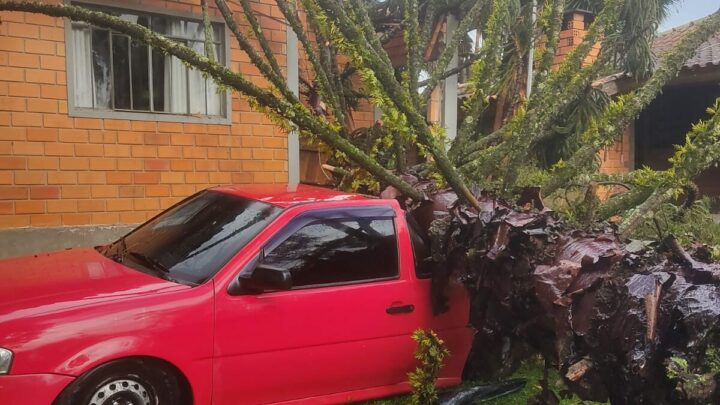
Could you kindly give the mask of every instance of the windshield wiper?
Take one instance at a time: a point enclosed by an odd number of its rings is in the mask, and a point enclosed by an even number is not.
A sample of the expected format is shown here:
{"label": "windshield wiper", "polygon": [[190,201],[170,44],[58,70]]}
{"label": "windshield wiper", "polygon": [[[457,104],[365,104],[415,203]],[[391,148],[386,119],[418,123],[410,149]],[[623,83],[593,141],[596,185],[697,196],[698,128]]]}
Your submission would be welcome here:
{"label": "windshield wiper", "polygon": [[181,284],[192,286],[197,286],[199,283],[174,278],[170,276],[171,270],[155,259],[142,253],[130,251],[127,248],[124,236],[114,243],[116,251],[117,252],[108,257],[119,263],[123,263],[126,256],[130,256],[134,261],[140,263],[144,269],[150,270],[161,278],[170,281]]}
{"label": "windshield wiper", "polygon": [[[124,237],[114,242],[110,245],[106,246],[101,252],[101,253],[115,262],[122,263],[126,250],[126,246],[125,242]],[[114,248],[114,253],[109,253],[113,250]]]}
{"label": "windshield wiper", "polygon": [[170,273],[170,269],[169,269],[161,263],[155,259],[142,253],[130,251],[125,250],[123,257],[127,255],[147,266],[155,270],[158,270],[164,273]]}

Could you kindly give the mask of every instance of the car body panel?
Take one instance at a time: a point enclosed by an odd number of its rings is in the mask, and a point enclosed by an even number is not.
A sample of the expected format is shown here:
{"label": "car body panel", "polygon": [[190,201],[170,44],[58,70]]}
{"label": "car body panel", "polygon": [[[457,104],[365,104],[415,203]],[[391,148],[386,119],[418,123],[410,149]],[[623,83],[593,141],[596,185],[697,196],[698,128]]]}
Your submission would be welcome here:
{"label": "car body panel", "polygon": [[[418,328],[436,330],[453,351],[440,375],[446,383],[458,383],[469,347],[472,333],[467,327],[469,306],[464,288],[453,284],[451,298],[457,310],[433,317],[430,306],[430,280],[415,278],[412,248],[403,212],[394,200],[367,200],[361,203],[354,201],[336,201],[319,204],[306,204],[289,209],[273,224],[248,245],[242,258],[231,266],[235,270],[223,275],[225,283],[218,279],[216,295],[216,321],[214,403],[219,405],[232,404],[240,397],[248,403],[276,403],[304,398],[314,398],[346,392],[369,392],[373,390],[402,389],[404,381],[416,365],[414,357],[415,344],[410,336]],[[283,227],[292,223],[292,219],[308,213],[346,211],[351,218],[354,208],[358,213],[369,206],[388,206],[394,211],[400,274],[398,279],[248,295],[230,296],[226,288],[276,234],[285,233]],[[388,315],[386,309],[391,306],[411,305],[416,309],[408,314]],[[235,325],[252,324],[251,333]],[[253,375],[251,379],[233,379],[239,375]],[[372,265],[372,258],[368,258],[368,265]]]}
{"label": "car body panel", "polygon": [[282,184],[276,184],[274,185],[255,185],[227,186],[212,188],[215,190],[247,198],[264,202],[284,208],[300,204],[349,201],[364,201],[372,198],[371,197],[350,193],[341,192],[324,188],[303,185],[289,186]]}
{"label": "car body panel", "polygon": [[[0,296],[11,298],[0,305],[0,345],[13,351],[14,359],[11,369],[12,375],[47,373],[77,377],[95,366],[115,359],[132,356],[146,356],[160,358],[178,367],[197,384],[196,398],[210,398],[212,354],[212,308],[213,294],[212,283],[194,288],[162,280],[126,267],[107,258],[90,248],[71,250],[0,262],[0,276],[9,282],[0,285]],[[0,385],[5,385],[4,377],[0,375]]]}
{"label": "car body panel", "polygon": [[[320,396],[287,401],[277,403],[277,405],[322,405],[345,404],[374,399],[393,396],[407,393],[412,390],[408,381],[403,383],[387,386],[376,387],[352,391],[343,392]],[[436,387],[440,388],[449,387],[460,384],[460,378],[445,378],[441,377],[436,380]]]}
{"label": "car body panel", "polygon": [[[0,376],[0,393],[11,391],[13,382],[33,379],[43,386],[43,398],[99,364],[124,357],[143,356],[159,358],[178,368],[189,381],[195,404],[260,403],[340,403],[409,391],[406,374],[414,368],[414,344],[408,335],[418,328],[436,330],[452,352],[440,374],[439,385],[459,384],[462,368],[470,346],[472,332],[467,326],[469,304],[463,287],[451,284],[450,303],[453,311],[433,317],[430,306],[430,280],[415,277],[412,248],[402,210],[396,201],[375,199],[304,186],[294,193],[283,186],[244,187],[221,187],[214,190],[255,198],[286,209],[231,259],[211,280],[195,288],[170,282],[121,265],[91,249],[78,249],[0,261],[0,297],[10,297],[0,301],[0,346],[8,348],[16,355],[9,376]],[[260,253],[261,247],[295,217],[307,211],[370,206],[390,206],[394,212],[399,253],[399,279],[256,295],[231,296],[227,289],[248,263]],[[387,306],[413,304],[416,310],[409,314],[387,315]],[[230,398],[221,398],[222,387],[232,387]],[[261,387],[271,395],[256,393]],[[222,356],[233,361],[221,361]]]}
{"label": "car body panel", "polygon": [[65,387],[71,383],[74,379],[74,377],[55,374],[26,374],[24,375],[9,375],[0,377],[0,403],[12,405],[16,404],[21,405],[50,405]]}

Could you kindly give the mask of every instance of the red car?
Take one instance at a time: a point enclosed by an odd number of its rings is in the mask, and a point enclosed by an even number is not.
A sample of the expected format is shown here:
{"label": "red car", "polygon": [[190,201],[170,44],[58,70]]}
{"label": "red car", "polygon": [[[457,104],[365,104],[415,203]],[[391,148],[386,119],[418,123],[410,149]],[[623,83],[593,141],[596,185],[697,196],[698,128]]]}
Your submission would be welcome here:
{"label": "red car", "polygon": [[22,257],[0,262],[0,404],[47,405],[172,405],[177,404],[340,403],[408,392],[407,374],[415,368],[413,332],[419,328],[436,330],[452,352],[440,374],[439,386],[458,384],[473,332],[468,328],[467,295],[461,285],[451,285],[449,295],[453,311],[434,317],[429,306],[430,283],[423,264],[429,250],[396,201],[375,199],[304,186],[290,192],[283,186],[213,188],[189,197],[110,245]]}

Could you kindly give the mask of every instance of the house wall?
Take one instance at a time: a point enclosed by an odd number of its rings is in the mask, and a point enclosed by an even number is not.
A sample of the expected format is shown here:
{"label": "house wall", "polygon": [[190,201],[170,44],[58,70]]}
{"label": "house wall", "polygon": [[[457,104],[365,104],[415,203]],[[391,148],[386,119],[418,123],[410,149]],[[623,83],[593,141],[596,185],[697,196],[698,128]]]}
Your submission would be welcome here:
{"label": "house wall", "polygon": [[[579,11],[568,12],[564,17],[563,28],[559,34],[559,42],[553,63],[553,68],[558,67],[564,60],[584,39],[587,33],[587,29],[592,22],[594,17],[587,13]],[[599,55],[601,47],[601,43],[597,43],[593,47],[584,61],[584,65],[588,65],[594,62]]]}
{"label": "house wall", "polygon": [[[601,163],[600,171],[603,173],[625,173],[630,171],[634,166],[634,153],[633,149],[634,141],[633,133],[634,133],[633,127],[626,128],[615,144],[600,151],[599,156]],[[583,40],[587,33],[587,29],[594,19],[590,14],[578,11],[567,13],[564,18],[563,29],[559,35],[560,41],[553,64],[553,68],[557,68],[564,60]],[[594,62],[599,55],[601,47],[600,43],[594,45],[590,52],[584,61],[584,65],[588,65]]]}
{"label": "house wall", "polygon": [[[331,171],[324,169],[323,165],[327,164],[331,157],[326,148],[320,145],[318,140],[301,139],[300,150],[299,175],[300,183],[331,187],[338,183],[338,179]],[[346,129],[351,132],[356,129],[373,127],[377,118],[374,105],[367,99],[359,99],[356,107],[349,114],[346,124]],[[315,78],[314,69],[302,45],[299,42],[299,75],[308,82],[314,82]],[[338,55],[337,62],[339,72],[350,65],[350,60],[346,56]],[[364,86],[358,74],[353,74],[350,78],[355,89],[362,89]],[[314,42],[316,38],[312,30],[305,28],[310,42]],[[300,16],[303,23],[307,25],[305,13],[301,9]],[[324,105],[328,111],[332,106]],[[301,99],[306,97],[301,94]]]}
{"label": "house wall", "polygon": [[623,131],[621,135],[613,145],[603,149],[600,153],[601,164],[600,171],[602,173],[614,174],[615,173],[627,173],[635,167],[635,156],[634,147],[635,143],[634,136],[634,124]]}
{"label": "house wall", "polygon": [[[0,28],[0,257],[36,250],[33,229],[41,228],[51,241],[41,245],[45,249],[103,242],[144,221],[183,198],[209,186],[231,183],[281,183],[287,181],[287,135],[236,95],[232,96],[230,122],[217,124],[75,117],[68,114],[68,95],[64,20],[57,18],[18,12],[2,12]],[[282,67],[286,66],[285,53],[285,25],[273,18],[283,17],[278,9],[264,0],[252,3]],[[160,10],[200,15],[199,0],[162,1],[158,0],[124,1],[120,7]],[[261,85],[266,82],[229,35],[230,48],[228,65]],[[73,237],[67,230],[80,230],[84,237]],[[96,229],[104,236],[93,239]],[[12,249],[11,242],[21,246]]]}

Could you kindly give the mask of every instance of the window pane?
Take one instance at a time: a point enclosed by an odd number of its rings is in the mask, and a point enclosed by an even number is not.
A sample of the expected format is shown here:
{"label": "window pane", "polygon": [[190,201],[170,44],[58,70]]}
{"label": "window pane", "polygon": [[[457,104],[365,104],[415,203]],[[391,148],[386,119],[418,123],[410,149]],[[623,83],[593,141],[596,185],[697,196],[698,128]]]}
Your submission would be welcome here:
{"label": "window pane", "polygon": [[114,34],[112,36],[113,47],[112,51],[113,59],[113,78],[114,100],[114,107],[117,109],[131,109],[130,88],[130,68],[128,54],[128,37]]}
{"label": "window pane", "polygon": [[153,56],[154,72],[153,81],[156,89],[154,94],[155,100],[162,98],[162,102],[156,101],[155,107],[155,111],[161,111],[186,114],[188,110],[188,69],[178,58],[168,55],[164,55],[158,52],[154,52]]}
{"label": "window pane", "polygon": [[183,21],[185,24],[185,30],[184,34],[186,38],[191,39],[204,39],[204,32],[202,26],[199,22],[189,21]]}
{"label": "window pane", "polygon": [[163,16],[159,16],[153,15],[151,22],[151,29],[156,32],[162,34],[170,34],[167,32],[168,26],[168,22],[167,17]]}
{"label": "window pane", "polygon": [[[207,115],[213,116],[219,116],[224,114],[224,108],[225,100],[224,93],[217,91],[219,90],[217,84],[212,80],[206,80],[207,111]],[[216,60],[223,60],[220,51],[220,46],[216,45],[214,48],[215,56]]]}
{"label": "window pane", "polygon": [[213,38],[214,42],[219,43],[225,42],[224,41],[223,26],[219,24],[214,24],[212,25],[213,29]]}
{"label": "window pane", "polygon": [[[189,102],[190,108],[189,113],[195,115],[207,115],[206,95],[207,91],[206,81],[201,72],[196,69],[190,69],[188,73],[188,84]],[[204,49],[204,43],[195,41],[189,44],[192,49],[201,54],[205,54]]]}
{"label": "window pane", "polygon": [[72,31],[72,50],[74,71],[72,73],[76,85],[73,90],[74,96],[74,104],[78,107],[93,107],[93,83],[91,79],[93,66],[92,47],[92,30],[82,25],[74,25]]}
{"label": "window pane", "polygon": [[95,89],[95,106],[101,108],[107,109],[111,108],[111,79],[110,56],[109,31],[101,30],[93,30],[92,35],[92,48],[93,70]]}
{"label": "window pane", "polygon": [[[74,72],[68,72],[75,77],[74,106],[89,108],[165,112],[198,116],[224,116],[227,110],[225,93],[219,94],[215,84],[205,79],[199,71],[188,68],[177,58],[163,54],[131,40],[125,35],[73,22],[73,38],[72,43]],[[124,20],[142,25],[184,44],[204,54],[204,26],[201,20],[188,20],[171,16],[124,10],[118,8],[91,5],[92,9],[109,13]],[[220,23],[212,23],[215,59],[224,64],[225,26]]]}
{"label": "window pane", "polygon": [[431,243],[429,239],[423,237],[424,233],[420,226],[412,215],[406,215],[415,262],[415,270],[417,278],[430,278],[432,275],[434,262],[432,261],[431,250]]}
{"label": "window pane", "polygon": [[133,110],[150,110],[150,98],[148,49],[147,45],[132,41],[131,57],[132,59],[132,78]]}
{"label": "window pane", "polygon": [[166,111],[165,106],[165,79],[166,81],[165,72],[166,67],[165,64],[166,56],[161,52],[153,48],[152,53],[152,63],[153,85],[153,107],[154,111]]}
{"label": "window pane", "polygon": [[133,23],[137,23],[142,25],[147,26],[148,21],[146,17],[141,17],[134,13],[130,12],[121,12],[119,17],[123,20]]}
{"label": "window pane", "polygon": [[396,238],[392,219],[362,219],[360,220],[327,220],[310,224],[302,228],[287,239],[265,257],[264,263],[290,271],[294,287],[309,286],[388,278],[398,276],[398,262]]}
{"label": "window pane", "polygon": [[150,27],[150,17],[147,15],[142,15],[142,14],[137,16],[137,20],[136,23],[145,27],[148,28]]}

